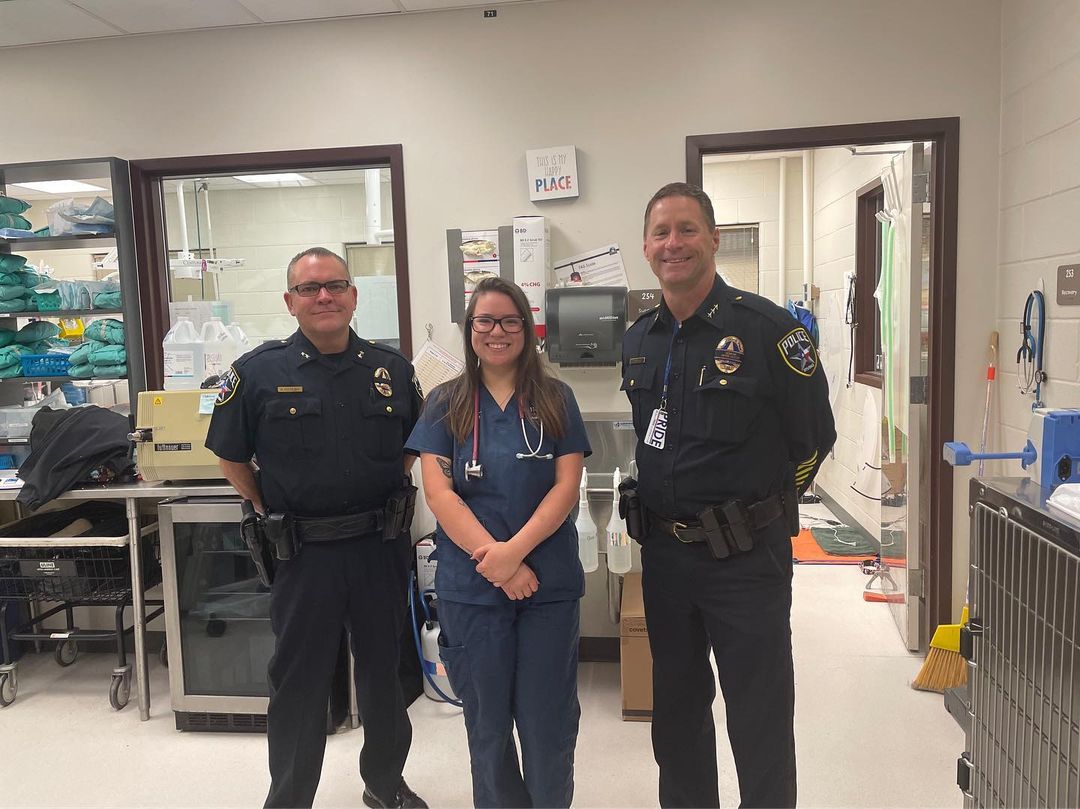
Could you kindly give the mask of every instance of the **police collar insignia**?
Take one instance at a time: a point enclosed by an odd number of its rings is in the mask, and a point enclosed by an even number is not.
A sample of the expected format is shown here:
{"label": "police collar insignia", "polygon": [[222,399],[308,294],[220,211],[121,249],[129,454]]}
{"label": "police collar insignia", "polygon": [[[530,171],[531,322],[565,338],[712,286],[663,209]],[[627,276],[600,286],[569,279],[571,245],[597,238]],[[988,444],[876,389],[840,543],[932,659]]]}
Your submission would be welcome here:
{"label": "police collar insignia", "polygon": [[384,397],[390,398],[392,395],[391,377],[387,369],[383,367],[379,367],[374,372],[374,387],[377,392]]}
{"label": "police collar insignia", "polygon": [[719,303],[714,303],[705,316],[710,319],[715,315],[719,308]]}
{"label": "police collar insignia", "polygon": [[220,406],[229,402],[235,394],[240,382],[240,377],[234,367],[230,366],[228,370],[221,376],[219,383],[219,393],[215,401],[215,406]]}
{"label": "police collar insignia", "polygon": [[787,366],[793,371],[805,377],[811,377],[815,372],[818,366],[818,359],[812,340],[804,328],[800,326],[787,334],[778,342],[777,347]]}
{"label": "police collar insignia", "polygon": [[744,346],[741,340],[735,336],[725,336],[718,342],[714,354],[714,360],[719,372],[727,374],[734,373],[741,365],[745,352]]}

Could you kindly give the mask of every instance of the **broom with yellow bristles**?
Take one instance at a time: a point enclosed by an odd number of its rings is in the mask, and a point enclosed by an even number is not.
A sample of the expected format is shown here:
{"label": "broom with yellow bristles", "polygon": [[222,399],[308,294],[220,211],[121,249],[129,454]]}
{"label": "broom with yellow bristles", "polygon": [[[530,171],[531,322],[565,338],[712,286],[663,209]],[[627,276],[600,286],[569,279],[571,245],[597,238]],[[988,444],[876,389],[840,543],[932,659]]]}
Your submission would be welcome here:
{"label": "broom with yellow bristles", "polygon": [[968,623],[968,609],[966,605],[962,611],[960,624],[944,625],[938,626],[931,641],[929,652],[920,671],[911,684],[917,690],[931,691],[942,693],[947,689],[963,685],[967,683],[967,662],[960,653],[960,632],[962,627]]}

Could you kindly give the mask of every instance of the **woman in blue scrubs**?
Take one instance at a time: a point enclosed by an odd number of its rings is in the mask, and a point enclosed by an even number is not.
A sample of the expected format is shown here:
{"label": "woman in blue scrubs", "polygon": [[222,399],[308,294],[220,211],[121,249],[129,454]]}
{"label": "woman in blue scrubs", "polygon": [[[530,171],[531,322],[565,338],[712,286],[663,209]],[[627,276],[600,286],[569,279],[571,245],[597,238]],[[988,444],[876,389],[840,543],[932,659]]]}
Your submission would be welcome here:
{"label": "woman in blue scrubs", "polygon": [[[441,632],[440,651],[454,692],[462,700],[471,759],[475,807],[569,807],[573,796],[573,765],[580,710],[577,695],[579,600],[584,592],[584,575],[578,558],[576,529],[568,516],[576,503],[584,458],[590,451],[580,412],[569,387],[550,376],[540,360],[531,309],[521,289],[499,278],[488,278],[476,285],[467,310],[465,348],[466,368],[462,375],[432,391],[406,446],[420,455],[426,500],[436,518],[436,591]],[[513,736],[515,724],[521,747],[521,765]]]}

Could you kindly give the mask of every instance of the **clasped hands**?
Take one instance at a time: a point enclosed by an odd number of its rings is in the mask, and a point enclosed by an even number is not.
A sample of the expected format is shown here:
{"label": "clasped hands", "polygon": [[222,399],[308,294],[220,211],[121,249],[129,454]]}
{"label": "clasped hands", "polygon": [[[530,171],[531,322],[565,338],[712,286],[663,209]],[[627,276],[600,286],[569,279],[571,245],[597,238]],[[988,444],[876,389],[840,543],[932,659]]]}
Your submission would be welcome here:
{"label": "clasped hands", "polygon": [[470,558],[478,563],[476,569],[491,584],[502,589],[511,600],[520,600],[531,596],[538,590],[538,581],[534,573],[523,560],[524,556],[514,543],[493,541],[476,549]]}

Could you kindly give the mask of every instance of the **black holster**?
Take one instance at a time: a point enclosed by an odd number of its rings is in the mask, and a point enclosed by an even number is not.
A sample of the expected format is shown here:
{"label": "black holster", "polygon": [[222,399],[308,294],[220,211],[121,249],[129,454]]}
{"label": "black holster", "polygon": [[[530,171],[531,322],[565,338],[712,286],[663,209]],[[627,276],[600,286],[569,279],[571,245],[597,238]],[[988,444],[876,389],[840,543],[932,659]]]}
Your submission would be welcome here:
{"label": "black holster", "polygon": [[620,482],[618,511],[620,516],[625,522],[629,536],[639,542],[645,541],[648,531],[648,522],[646,510],[637,492],[637,481],[633,478],[625,478]]}
{"label": "black holster", "polygon": [[[725,559],[733,553],[749,552],[754,546],[753,528],[747,508],[741,500],[734,499],[727,501],[716,507],[705,509],[697,515],[705,535],[705,541],[713,556],[719,560]],[[725,524],[720,523],[717,511],[727,520]]]}
{"label": "black holster", "polygon": [[417,488],[406,479],[401,489],[397,491],[388,498],[384,511],[383,530],[382,541],[391,541],[410,529],[415,510]]}
{"label": "black holster", "polygon": [[264,521],[265,531],[275,558],[282,561],[287,561],[296,556],[300,549],[292,514],[268,514]]}
{"label": "black holster", "polygon": [[274,562],[268,538],[265,531],[265,518],[258,514],[250,500],[244,500],[242,504],[242,519],[240,525],[241,537],[249,551],[261,582],[268,588],[272,585],[274,577]]}

